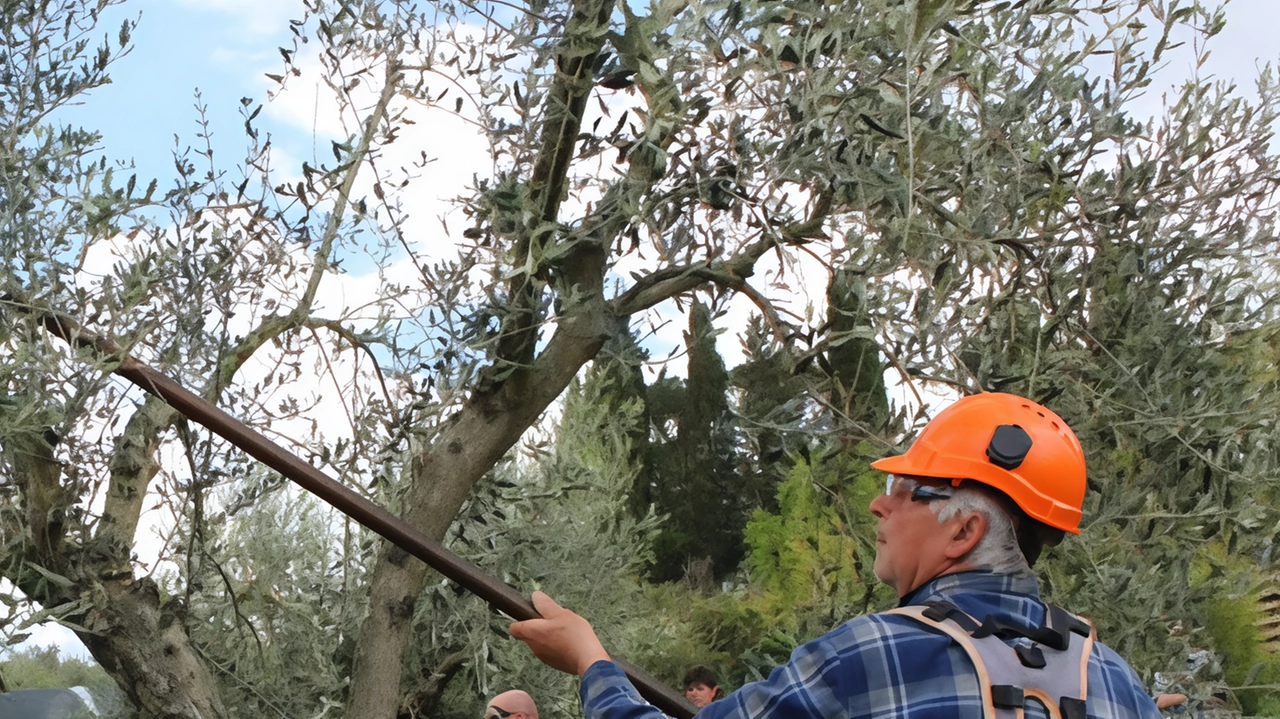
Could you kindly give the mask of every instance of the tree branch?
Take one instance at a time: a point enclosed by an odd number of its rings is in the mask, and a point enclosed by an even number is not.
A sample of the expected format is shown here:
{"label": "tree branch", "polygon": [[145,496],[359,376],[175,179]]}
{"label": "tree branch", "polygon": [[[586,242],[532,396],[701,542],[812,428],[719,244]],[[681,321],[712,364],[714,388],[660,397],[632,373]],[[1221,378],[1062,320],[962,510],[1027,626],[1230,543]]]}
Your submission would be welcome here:
{"label": "tree branch", "polygon": [[535,333],[530,330],[539,322],[537,278],[545,274],[541,259],[546,245],[553,240],[561,205],[567,193],[568,176],[587,101],[593,88],[593,69],[607,36],[606,30],[615,0],[580,0],[575,3],[556,53],[557,72],[545,104],[546,114],[533,171],[528,183],[529,194],[535,210],[532,222],[526,222],[517,241],[511,266],[529,268],[508,281],[507,316],[504,321],[496,353],[498,364],[528,365],[535,351]]}
{"label": "tree branch", "polygon": [[426,687],[407,699],[397,719],[411,719],[415,717],[428,717],[436,715],[439,702],[449,683],[464,666],[467,659],[471,656],[470,652],[461,649],[445,657],[438,665],[423,673],[427,683]]}
{"label": "tree branch", "polygon": [[230,384],[239,368],[262,346],[284,333],[302,326],[311,310],[321,282],[330,265],[330,257],[350,201],[350,193],[357,179],[364,160],[368,155],[378,128],[385,116],[390,103],[398,91],[401,72],[398,64],[392,57],[387,63],[383,89],[370,115],[366,118],[360,140],[349,157],[333,208],[318,247],[313,256],[314,263],[302,296],[288,314],[267,316],[263,321],[223,355],[217,376],[212,379],[202,394],[208,401],[214,401],[222,388]]}
{"label": "tree branch", "polygon": [[745,279],[754,274],[754,265],[764,253],[778,244],[772,237],[765,237],[746,247],[742,251],[726,260],[665,268],[642,278],[631,288],[611,301],[612,312],[617,316],[625,317],[650,308],[670,298],[720,278],[723,283],[745,283]]}
{"label": "tree branch", "polygon": [[22,495],[26,527],[30,529],[33,545],[27,553],[29,559],[43,565],[48,562],[53,550],[62,538],[63,513],[70,500],[61,484],[62,468],[55,456],[53,446],[39,430],[16,428],[0,447],[12,470],[15,482]]}
{"label": "tree branch", "polygon": [[129,419],[123,432],[116,438],[109,466],[109,482],[102,515],[95,537],[108,551],[116,564],[108,569],[113,573],[132,572],[129,562],[134,538],[150,482],[161,468],[155,458],[162,434],[170,428],[179,413],[162,400],[149,395]]}

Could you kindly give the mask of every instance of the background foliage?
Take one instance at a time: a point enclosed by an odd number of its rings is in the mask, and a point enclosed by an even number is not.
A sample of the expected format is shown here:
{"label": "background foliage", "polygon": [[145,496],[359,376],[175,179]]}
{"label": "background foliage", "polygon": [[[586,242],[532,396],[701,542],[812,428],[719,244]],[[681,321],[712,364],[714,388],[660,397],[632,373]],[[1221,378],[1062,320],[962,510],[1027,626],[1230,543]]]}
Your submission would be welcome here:
{"label": "background foliage", "polygon": [[7,691],[56,688],[82,687],[88,691],[99,714],[104,717],[131,717],[133,713],[124,694],[108,674],[94,663],[78,659],[61,657],[57,647],[30,648],[10,653],[0,664],[0,673]]}

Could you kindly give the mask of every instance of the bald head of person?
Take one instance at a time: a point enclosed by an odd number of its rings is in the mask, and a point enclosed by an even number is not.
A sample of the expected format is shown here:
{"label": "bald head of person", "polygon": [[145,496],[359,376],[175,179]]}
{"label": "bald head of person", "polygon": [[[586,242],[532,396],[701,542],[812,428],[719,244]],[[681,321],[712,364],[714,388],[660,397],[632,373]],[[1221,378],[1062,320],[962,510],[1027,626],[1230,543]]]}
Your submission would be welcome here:
{"label": "bald head of person", "polygon": [[496,696],[488,702],[483,719],[538,719],[538,714],[536,706],[529,694],[521,690],[510,690]]}

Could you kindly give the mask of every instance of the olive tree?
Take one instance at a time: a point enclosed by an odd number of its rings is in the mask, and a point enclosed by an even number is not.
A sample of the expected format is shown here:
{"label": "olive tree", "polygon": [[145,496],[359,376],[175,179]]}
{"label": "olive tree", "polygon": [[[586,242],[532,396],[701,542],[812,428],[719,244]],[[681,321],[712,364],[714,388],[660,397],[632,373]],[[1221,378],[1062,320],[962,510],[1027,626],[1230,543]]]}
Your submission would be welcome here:
{"label": "olive tree", "polygon": [[[333,161],[277,169],[252,100],[244,108],[248,153],[239,166],[220,166],[207,132],[178,157],[176,185],[162,192],[97,156],[92,132],[59,126],[50,113],[102,81],[127,32],[94,55],[86,38],[103,4],[15,4],[0,17],[5,33],[0,250],[4,253],[3,404],[5,574],[31,600],[70,625],[145,713],[164,717],[227,716],[218,680],[253,683],[220,661],[187,609],[222,595],[237,603],[253,580],[216,530],[266,483],[240,456],[157,400],[110,379],[116,357],[53,341],[43,329],[50,318],[115,342],[251,424],[291,439],[297,450],[437,539],[444,538],[478,482],[511,451],[609,340],[697,307],[752,307],[818,409],[794,421],[816,435],[888,449],[886,433],[917,418],[888,412],[885,377],[908,394],[1017,388],[1040,398],[1068,397],[1071,421],[1092,416],[1081,392],[1107,390],[1044,360],[1116,353],[1095,331],[1128,292],[1129,260],[1172,273],[1151,282],[1176,309],[1269,242],[1271,158],[1258,136],[1272,105],[1268,91],[1249,122],[1218,129],[1207,118],[1243,104],[1227,95],[1185,93],[1200,125],[1144,126],[1126,114],[1179,32],[1213,32],[1221,16],[1180,0],[975,2],[956,0],[617,2],[609,0],[536,1],[527,5],[359,0],[309,3],[276,79],[284,93],[310,72],[322,79],[349,134],[316,139]],[[411,711],[422,677],[444,675],[447,655],[409,649],[427,640],[429,571],[398,548],[357,542],[305,550],[334,564],[321,574],[272,570],[309,586],[276,586],[221,615],[251,645],[288,642],[271,600],[332,597],[335,581],[361,597],[331,617],[344,636],[335,665],[350,678],[322,710],[383,719]],[[442,169],[405,160],[397,140],[437,114],[465,117],[487,138],[490,162],[474,169],[471,190],[456,202],[468,218],[428,232],[413,220],[415,175]],[[173,518],[159,573],[132,560],[144,537],[143,512],[159,498]],[[1273,317],[1258,293],[1226,296],[1261,330]],[[358,259],[377,288],[345,303],[339,299]],[[1176,239],[1214,236],[1219,244],[1207,255],[1182,254]],[[1235,224],[1194,213],[1252,202]],[[797,301],[799,277],[823,278]],[[1185,322],[1219,322],[1218,316],[1191,311]],[[1250,142],[1223,145],[1221,131]]]}

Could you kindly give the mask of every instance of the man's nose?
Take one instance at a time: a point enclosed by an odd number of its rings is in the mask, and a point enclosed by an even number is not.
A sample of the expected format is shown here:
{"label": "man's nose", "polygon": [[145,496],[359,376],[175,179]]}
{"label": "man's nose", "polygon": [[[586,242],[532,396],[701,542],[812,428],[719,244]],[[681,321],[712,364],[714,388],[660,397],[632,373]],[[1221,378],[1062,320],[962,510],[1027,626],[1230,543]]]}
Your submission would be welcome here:
{"label": "man's nose", "polygon": [[887,495],[882,494],[877,496],[869,503],[869,509],[874,516],[883,519],[886,513],[885,506],[889,498]]}

